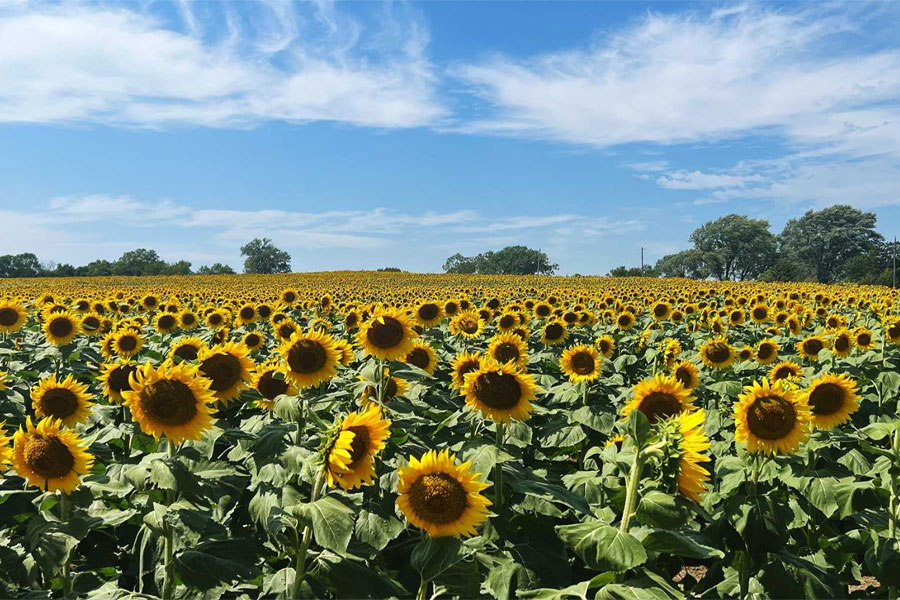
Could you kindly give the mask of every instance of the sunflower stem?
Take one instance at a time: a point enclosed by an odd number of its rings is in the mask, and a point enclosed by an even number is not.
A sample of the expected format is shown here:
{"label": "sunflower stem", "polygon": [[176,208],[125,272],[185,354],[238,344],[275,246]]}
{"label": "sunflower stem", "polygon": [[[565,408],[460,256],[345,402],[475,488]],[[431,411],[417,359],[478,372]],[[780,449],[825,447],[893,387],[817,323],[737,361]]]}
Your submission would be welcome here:
{"label": "sunflower stem", "polygon": [[[165,532],[165,548],[164,581],[162,595],[162,599],[169,599],[174,597],[175,586],[174,569],[174,530],[167,524]],[[168,458],[171,461],[175,459],[176,447],[172,440],[166,438]],[[166,492],[167,506],[170,507],[175,501],[175,491],[167,488]]]}
{"label": "sunflower stem", "polygon": [[636,450],[632,465],[626,485],[626,494],[625,505],[620,526],[620,531],[627,534],[631,519],[636,508],[638,496],[637,490],[640,480],[643,468],[644,460],[640,450]]}
{"label": "sunflower stem", "polygon": [[[303,531],[302,539],[296,553],[295,560],[295,578],[291,593],[291,598],[300,598],[301,587],[306,573],[306,561],[308,549],[312,539],[312,529],[311,524],[307,524]],[[310,501],[310,503],[315,503],[319,498],[324,485],[325,466],[317,474],[313,484]]]}
{"label": "sunflower stem", "polygon": [[497,461],[495,463],[494,471],[495,499],[495,503],[498,513],[502,512],[503,504],[503,483],[502,464],[499,456],[503,446],[505,430],[505,423],[499,420],[496,427],[496,445],[498,453]]}
{"label": "sunflower stem", "polygon": [[419,600],[426,600],[428,591],[429,580],[422,578],[420,584],[416,598]]}
{"label": "sunflower stem", "polygon": [[[70,574],[70,556],[63,561],[61,575],[63,591],[63,597],[70,597],[72,594],[72,582]],[[70,510],[70,505],[68,495],[64,492],[60,492],[60,498],[59,502],[60,508],[60,516],[61,520],[64,525],[69,522]]]}

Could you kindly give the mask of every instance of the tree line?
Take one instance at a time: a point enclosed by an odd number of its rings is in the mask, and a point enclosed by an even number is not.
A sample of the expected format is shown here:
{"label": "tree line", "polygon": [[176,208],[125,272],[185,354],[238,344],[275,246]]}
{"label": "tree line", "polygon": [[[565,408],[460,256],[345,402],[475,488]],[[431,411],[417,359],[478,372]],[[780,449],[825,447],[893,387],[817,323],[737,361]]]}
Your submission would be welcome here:
{"label": "tree line", "polygon": [[737,214],[730,214],[706,223],[694,231],[689,238],[693,247],[661,258],[652,266],[637,268],[618,267],[609,272],[610,276],[642,276],[683,277],[700,279],[739,280],[845,282],[868,284],[892,285],[892,263],[896,243],[887,240],[875,230],[877,215],[845,205],[835,205],[818,211],[810,210],[801,217],[789,220],[780,234],[772,234],[768,221]]}
{"label": "tree line", "polygon": [[[211,274],[234,274],[235,272],[230,266],[217,262],[209,266],[205,265],[192,272],[192,263],[184,260],[169,263],[161,259],[155,250],[142,248],[125,252],[117,261],[96,260],[85,265],[76,267],[67,263],[41,263],[35,254],[27,253],[0,256],[0,277],[81,277],[104,276],[133,276]],[[269,238],[258,238],[241,247],[241,255],[245,257],[244,266],[244,273],[283,273],[290,272],[290,255],[274,246]]]}

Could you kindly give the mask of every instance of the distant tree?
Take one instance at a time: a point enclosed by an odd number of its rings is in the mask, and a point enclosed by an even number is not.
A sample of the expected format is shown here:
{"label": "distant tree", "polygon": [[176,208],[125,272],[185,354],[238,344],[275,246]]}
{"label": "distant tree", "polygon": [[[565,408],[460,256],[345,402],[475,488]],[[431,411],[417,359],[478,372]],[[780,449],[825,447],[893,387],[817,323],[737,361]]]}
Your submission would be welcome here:
{"label": "distant tree", "polygon": [[6,255],[0,256],[0,277],[37,277],[41,275],[43,271],[42,267],[36,256],[32,253],[24,253],[15,255]]}
{"label": "distant tree", "polygon": [[277,248],[272,244],[272,240],[268,238],[257,238],[241,247],[241,255],[246,257],[244,264],[244,272],[265,274],[272,273],[285,273],[290,272],[290,262],[291,258],[288,253]]}
{"label": "distant tree", "polygon": [[217,262],[210,266],[201,266],[197,271],[198,274],[210,275],[213,274],[234,274],[235,272],[230,266]]}
{"label": "distant tree", "polygon": [[61,263],[52,265],[52,268],[44,270],[44,276],[55,277],[71,277],[76,275],[76,269],[73,265],[65,263]]}
{"label": "distant tree", "polygon": [[789,256],[788,254],[780,253],[774,264],[761,274],[758,278],[763,281],[777,282],[804,281],[814,277],[810,269],[796,257]]}
{"label": "distant tree", "polygon": [[819,282],[833,282],[844,275],[845,265],[851,257],[871,254],[878,251],[883,242],[882,236],[875,231],[876,215],[870,212],[864,212],[847,205],[836,205],[817,211],[810,210],[801,218],[788,221],[780,237],[783,250],[798,257],[798,259],[810,266]]}
{"label": "distant tree", "polygon": [[115,265],[109,261],[100,259],[93,261],[84,266],[76,268],[76,275],[93,277],[98,276],[108,276],[113,275]]}
{"label": "distant tree", "polygon": [[477,257],[466,257],[458,253],[457,253],[447,259],[442,267],[445,272],[456,274],[472,274],[476,273],[478,268]]}
{"label": "distant tree", "polygon": [[163,272],[167,275],[191,275],[191,262],[184,260],[179,261],[166,265]]}
{"label": "distant tree", "polygon": [[609,277],[655,277],[657,273],[652,265],[644,265],[643,272],[640,267],[627,267],[623,265],[614,268],[609,271],[607,275]]}
{"label": "distant tree", "polygon": [[113,265],[113,274],[117,275],[132,276],[157,275],[165,272],[167,264],[161,260],[156,251],[150,249],[140,248],[132,251],[125,252]]}
{"label": "distant tree", "polygon": [[711,274],[721,280],[737,279],[742,280],[755,278],[773,263],[777,252],[777,239],[769,230],[769,221],[753,219],[742,215],[731,214],[706,223],[691,234],[690,238],[696,249],[705,253],[706,266]]}
{"label": "distant tree", "polygon": [[659,276],[666,277],[678,277],[700,279],[706,279],[709,275],[709,258],[706,252],[696,249],[689,249],[677,253],[664,256],[658,260],[655,266],[655,270]]}
{"label": "distant tree", "polygon": [[385,268],[381,268],[377,269],[377,272],[401,272],[403,271],[399,268],[395,267],[383,267]]}
{"label": "distant tree", "polygon": [[532,274],[551,275],[558,269],[558,265],[550,262],[549,258],[544,252],[521,245],[506,247],[498,251],[488,251],[473,257],[465,257],[458,253],[448,258],[443,265],[444,272],[451,273],[508,274],[527,275]]}

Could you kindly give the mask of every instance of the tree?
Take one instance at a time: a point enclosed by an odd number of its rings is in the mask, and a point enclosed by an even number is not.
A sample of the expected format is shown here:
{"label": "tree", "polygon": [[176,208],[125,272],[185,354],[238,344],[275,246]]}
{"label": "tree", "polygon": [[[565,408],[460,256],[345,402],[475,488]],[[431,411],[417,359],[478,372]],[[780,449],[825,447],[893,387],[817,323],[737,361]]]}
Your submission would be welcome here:
{"label": "tree", "polygon": [[114,263],[113,270],[113,274],[118,275],[132,276],[155,275],[162,274],[166,268],[166,263],[162,261],[155,250],[140,248],[138,249],[126,252]]}
{"label": "tree", "polygon": [[0,256],[0,277],[37,277],[41,275],[43,271],[42,266],[34,253],[23,253],[15,255],[6,255]]}
{"label": "tree", "polygon": [[773,263],[777,252],[777,239],[769,230],[769,221],[752,219],[743,215],[731,214],[706,223],[691,234],[690,238],[696,249],[705,253],[706,265],[711,275],[721,280],[737,279],[742,280],[755,278]]}
{"label": "tree", "polygon": [[644,269],[642,273],[641,267],[627,267],[623,265],[611,269],[607,275],[609,277],[656,277],[655,268],[649,265],[644,265]]}
{"label": "tree", "polygon": [[76,275],[83,276],[88,276],[92,277],[97,276],[108,276],[113,274],[115,265],[109,261],[100,259],[93,261],[82,267],[76,268]]}
{"label": "tree", "polygon": [[525,275],[532,274],[548,275],[552,274],[558,269],[558,265],[550,262],[546,254],[539,250],[532,249],[521,245],[506,247],[496,252],[488,251],[473,257],[466,257],[457,253],[447,259],[442,267],[444,271],[450,273],[509,274]]}
{"label": "tree", "polygon": [[169,275],[191,275],[191,262],[184,260],[165,265],[164,274]]}
{"label": "tree", "polygon": [[217,262],[210,266],[202,266],[198,269],[197,273],[206,275],[217,274],[234,274],[235,272],[230,266]]}
{"label": "tree", "polygon": [[876,251],[883,242],[882,236],[875,231],[876,215],[870,212],[864,212],[847,205],[836,205],[817,211],[809,210],[802,218],[789,220],[780,237],[781,246],[784,251],[792,254],[811,268],[819,282],[832,282],[843,276],[846,263],[853,256],[866,255]]}
{"label": "tree", "polygon": [[290,255],[286,252],[275,247],[269,238],[257,238],[241,247],[241,255],[246,257],[244,264],[244,272],[265,274],[290,272]]}
{"label": "tree", "polygon": [[656,262],[655,269],[658,275],[665,277],[678,277],[700,279],[706,279],[709,275],[709,257],[706,252],[696,249],[689,249],[677,253],[664,256]]}

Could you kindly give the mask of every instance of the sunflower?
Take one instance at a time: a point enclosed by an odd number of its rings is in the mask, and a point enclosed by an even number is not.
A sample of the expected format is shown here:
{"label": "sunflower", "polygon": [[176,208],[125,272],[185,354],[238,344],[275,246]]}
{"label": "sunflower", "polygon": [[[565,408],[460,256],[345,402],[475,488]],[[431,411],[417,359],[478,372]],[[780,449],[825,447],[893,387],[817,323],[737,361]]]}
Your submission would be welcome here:
{"label": "sunflower", "polygon": [[616,434],[607,440],[604,445],[604,449],[614,446],[620,451],[625,441],[625,434]]}
{"label": "sunflower", "polygon": [[544,302],[540,302],[535,305],[533,309],[533,313],[536,318],[542,319],[547,317],[551,315],[553,309],[548,303]]}
{"label": "sunflower", "polygon": [[824,339],[817,335],[811,335],[796,344],[797,351],[802,357],[812,361],[817,361],[818,359],[819,352],[826,347],[826,343]]}
{"label": "sunflower", "polygon": [[451,377],[450,386],[454,389],[462,391],[465,382],[465,375],[471,372],[477,371],[481,368],[484,357],[478,352],[464,352],[456,356],[451,363]]}
{"label": "sunflower", "polygon": [[817,428],[827,430],[846,422],[850,419],[850,415],[859,409],[859,396],[856,382],[844,374],[836,374],[825,373],[811,381],[809,386],[804,392],[805,399],[810,409],[812,420],[812,425]]}
{"label": "sunflower", "polygon": [[389,437],[391,421],[382,417],[381,410],[376,404],[370,404],[361,412],[353,412],[343,419],[327,456],[327,480],[330,487],[340,486],[343,490],[350,490],[360,487],[363,483],[370,484],[375,476],[374,459],[385,446],[385,440]]}
{"label": "sunflower", "polygon": [[533,407],[531,403],[536,397],[536,385],[531,375],[521,372],[509,363],[500,365],[490,360],[485,360],[477,371],[468,372],[465,376],[465,383],[461,391],[465,396],[465,404],[473,409],[478,409],[481,413],[497,422],[508,422],[512,419],[527,420]]}
{"label": "sunflower", "polygon": [[7,435],[5,430],[6,424],[5,422],[0,422],[0,472],[5,472],[11,463],[13,456],[13,450],[11,446],[13,438]]}
{"label": "sunflower", "polygon": [[574,383],[595,381],[601,374],[603,358],[593,346],[582,344],[570,347],[564,351],[559,361],[561,371]]}
{"label": "sunflower", "polygon": [[45,321],[43,327],[44,333],[48,342],[54,345],[64,345],[70,343],[80,331],[80,319],[78,315],[69,311],[63,311],[61,312],[45,314]]}
{"label": "sunflower", "polygon": [[757,345],[755,353],[756,361],[760,364],[766,365],[775,362],[777,359],[780,348],[777,342],[773,340],[762,340]]}
{"label": "sunflower", "polygon": [[60,382],[55,374],[40,381],[31,391],[32,406],[36,417],[41,418],[47,417],[60,421],[65,427],[72,428],[77,424],[85,421],[91,413],[90,407],[94,405],[91,401],[92,397],[88,392],[88,386],[75,380],[71,374]]}
{"label": "sunflower", "polygon": [[432,376],[438,363],[438,356],[432,347],[423,341],[416,340],[412,348],[405,356],[404,361],[426,372]]}
{"label": "sunflower", "polygon": [[337,347],[333,338],[329,335],[320,331],[312,331],[305,334],[298,332],[282,345],[279,351],[283,358],[285,373],[290,380],[301,389],[317,385],[323,381],[329,380],[337,374],[336,367],[342,356],[341,352]]}
{"label": "sunflower", "polygon": [[569,332],[564,322],[559,320],[549,320],[541,329],[541,342],[545,345],[555,345],[563,343],[568,336]]}
{"label": "sunflower", "polygon": [[124,400],[121,392],[131,391],[130,382],[131,375],[137,371],[138,367],[129,361],[125,360],[120,360],[114,363],[109,363],[102,365],[99,380],[103,385],[104,393],[109,399],[117,404],[122,404]]}
{"label": "sunflower", "polygon": [[154,326],[157,331],[161,333],[172,333],[179,327],[177,316],[170,313],[161,313],[154,319]]}
{"label": "sunflower", "polygon": [[510,363],[519,368],[523,368],[527,366],[528,362],[528,348],[526,342],[516,335],[512,333],[502,333],[495,336],[490,340],[486,354],[490,358],[499,364]]}
{"label": "sunflower", "polygon": [[343,366],[347,367],[351,365],[355,358],[355,355],[352,346],[346,340],[340,339],[335,339],[334,342],[335,346],[340,353],[340,357],[339,361]]}
{"label": "sunflower", "polygon": [[835,333],[831,345],[833,353],[840,358],[845,358],[850,355],[853,349],[853,338],[850,332],[846,329],[841,329]]}
{"label": "sunflower", "polygon": [[245,303],[237,310],[237,318],[241,325],[245,325],[255,323],[258,318],[258,314],[254,305],[250,303]]}
{"label": "sunflower", "polygon": [[694,411],[681,413],[678,418],[679,443],[678,441],[679,459],[677,482],[678,488],[681,493],[695,502],[701,502],[700,494],[706,491],[706,483],[710,478],[709,472],[698,463],[710,462],[710,458],[702,453],[710,449],[710,442],[704,431],[705,413],[702,408]]}
{"label": "sunflower", "polygon": [[281,292],[279,300],[280,304],[287,307],[292,307],[297,301],[299,297],[296,291],[291,289],[286,289]]}
{"label": "sunflower", "polygon": [[771,381],[798,379],[803,376],[802,368],[796,363],[789,361],[782,361],[770,369],[768,376]]}
{"label": "sunflower", "polygon": [[433,326],[440,322],[443,316],[443,311],[441,305],[435,302],[427,301],[418,304],[414,312],[416,322],[423,327],[428,328]]}
{"label": "sunflower", "polygon": [[82,316],[81,323],[82,330],[88,337],[96,337],[102,335],[104,328],[104,319],[95,313],[87,313]]}
{"label": "sunflower", "polygon": [[694,398],[689,390],[674,376],[658,374],[651,379],[646,379],[634,386],[634,397],[622,408],[622,416],[627,417],[632,411],[637,410],[643,413],[651,424],[676,415],[693,408]]}
{"label": "sunflower", "polygon": [[356,335],[357,345],[370,355],[382,360],[397,360],[406,355],[413,348],[413,340],[417,335],[408,316],[397,309],[381,310],[369,321],[362,325]]}
{"label": "sunflower", "polygon": [[205,317],[204,321],[207,327],[214,330],[219,330],[227,326],[230,319],[230,317],[226,311],[220,309],[216,309],[209,312]]}
{"label": "sunflower", "polygon": [[240,396],[242,390],[246,389],[252,380],[253,362],[249,357],[247,349],[242,345],[230,341],[204,350],[199,354],[199,373],[211,381],[209,388],[220,402],[225,405]]}
{"label": "sunflower", "polygon": [[778,453],[787,455],[795,453],[801,442],[807,438],[809,432],[810,410],[804,398],[781,380],[771,383],[765,378],[760,382],[755,382],[750,386],[746,386],[734,408],[735,418],[735,441],[746,442],[748,451],[766,453],[772,455]]}
{"label": "sunflower", "polygon": [[198,326],[199,320],[197,316],[193,311],[185,309],[179,312],[176,316],[180,329],[189,330],[196,328]]}
{"label": "sunflower", "polygon": [[484,326],[484,323],[476,312],[465,311],[459,313],[450,320],[449,327],[450,333],[456,335],[469,339],[474,338],[481,334]]}
{"label": "sunflower", "polygon": [[515,312],[504,312],[497,320],[497,329],[502,332],[507,332],[512,330],[521,324],[519,317]]}
{"label": "sunflower", "polygon": [[680,382],[684,388],[688,389],[688,390],[696,388],[699,384],[699,379],[698,368],[692,363],[686,360],[684,360],[674,365],[672,372],[672,376]]}
{"label": "sunflower", "polygon": [[207,343],[202,339],[195,336],[181,338],[173,344],[169,353],[169,357],[173,359],[177,358],[183,361],[196,361],[200,353],[208,348]]}
{"label": "sunflower", "polygon": [[768,306],[762,303],[758,303],[752,307],[750,311],[750,316],[753,321],[760,324],[767,322],[770,318],[770,311]]}
{"label": "sunflower", "polygon": [[715,369],[723,369],[729,367],[733,363],[735,356],[735,348],[728,343],[727,339],[721,336],[709,340],[701,346],[699,351],[701,360],[708,368]]}
{"label": "sunflower", "polygon": [[615,340],[609,335],[605,335],[600,337],[595,341],[595,345],[601,354],[606,358],[610,358],[614,352],[615,348]]}
{"label": "sunflower", "polygon": [[631,312],[627,311],[622,311],[616,318],[616,325],[619,330],[626,331],[630,330],[634,326],[635,322],[635,316]]}
{"label": "sunflower", "polygon": [[874,338],[871,330],[865,327],[860,326],[853,330],[853,344],[861,350],[865,351],[875,346]]}
{"label": "sunflower", "polygon": [[[410,384],[405,379],[390,375],[389,370],[386,366],[383,371],[386,381],[383,401],[387,401],[394,398],[403,398]],[[373,399],[377,399],[377,388],[373,385],[368,385],[364,388],[358,403],[364,407],[374,403]],[[364,378],[360,377],[361,381]]]}
{"label": "sunflower", "polygon": [[278,360],[273,358],[255,368],[253,375],[253,386],[262,398],[256,401],[257,406],[266,410],[271,410],[274,406],[276,398],[281,395],[287,395],[294,396],[298,394],[298,388],[287,378],[279,379],[276,375],[283,372],[282,365]]}
{"label": "sunflower", "polygon": [[142,431],[159,439],[163,434],[172,443],[176,444],[185,439],[200,439],[212,425],[212,406],[216,401],[215,393],[210,389],[211,381],[199,374],[198,367],[182,363],[177,365],[169,360],[156,368],[147,363],[130,376],[131,391],[122,391],[125,404],[130,408],[133,418],[140,426]]}
{"label": "sunflower", "polygon": [[18,475],[26,479],[27,483],[49,492],[61,491],[67,494],[75,490],[80,482],[80,476],[89,473],[93,466],[94,457],[87,452],[87,447],[79,436],[72,430],[63,429],[61,422],[48,417],[42,419],[36,427],[29,416],[24,427],[15,433],[12,457],[12,464]]}
{"label": "sunflower", "polygon": [[663,321],[669,318],[672,312],[672,307],[670,303],[663,301],[658,301],[653,304],[650,310],[651,314],[656,321]]}
{"label": "sunflower", "polygon": [[900,317],[892,317],[883,321],[883,329],[886,340],[891,342],[893,344],[900,344]]}
{"label": "sunflower", "polygon": [[741,349],[738,350],[736,356],[736,360],[743,362],[748,361],[754,357],[754,348],[748,345],[744,345]]}
{"label": "sunflower", "polygon": [[114,334],[112,342],[112,349],[115,354],[123,358],[131,358],[140,351],[144,343],[144,339],[141,335],[130,328],[125,328]]}
{"label": "sunflower", "polygon": [[255,352],[265,346],[265,335],[260,331],[251,331],[244,335],[242,341],[243,345],[251,352]]}
{"label": "sunflower", "polygon": [[432,537],[455,536],[471,536],[476,534],[476,528],[487,519],[491,502],[479,493],[489,485],[478,481],[480,474],[470,472],[470,462],[457,464],[455,455],[450,454],[448,449],[438,452],[430,450],[419,459],[411,456],[408,466],[398,468],[398,496],[396,504],[414,526],[424,530]]}
{"label": "sunflower", "polygon": [[0,303],[0,333],[11,333],[19,330],[27,321],[27,312],[24,306],[16,300],[5,298]]}
{"label": "sunflower", "polygon": [[0,391],[6,391],[8,388],[7,384],[7,380],[8,372],[6,371],[0,371]]}

